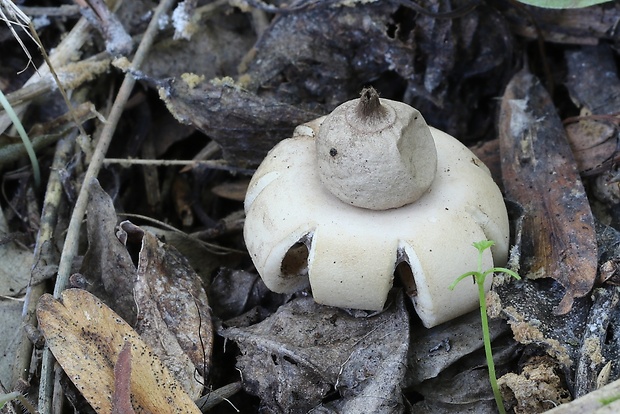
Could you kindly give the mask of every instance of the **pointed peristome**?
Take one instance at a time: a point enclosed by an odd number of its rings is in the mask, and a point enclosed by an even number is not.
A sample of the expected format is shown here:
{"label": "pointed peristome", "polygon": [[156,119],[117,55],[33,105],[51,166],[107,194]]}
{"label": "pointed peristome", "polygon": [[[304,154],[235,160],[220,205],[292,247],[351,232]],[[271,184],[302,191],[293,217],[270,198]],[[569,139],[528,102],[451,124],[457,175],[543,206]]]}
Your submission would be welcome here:
{"label": "pointed peristome", "polygon": [[356,112],[361,121],[370,122],[375,122],[380,119],[385,117],[387,111],[385,107],[381,105],[378,92],[372,87],[369,87],[362,90],[359,101],[356,107]]}

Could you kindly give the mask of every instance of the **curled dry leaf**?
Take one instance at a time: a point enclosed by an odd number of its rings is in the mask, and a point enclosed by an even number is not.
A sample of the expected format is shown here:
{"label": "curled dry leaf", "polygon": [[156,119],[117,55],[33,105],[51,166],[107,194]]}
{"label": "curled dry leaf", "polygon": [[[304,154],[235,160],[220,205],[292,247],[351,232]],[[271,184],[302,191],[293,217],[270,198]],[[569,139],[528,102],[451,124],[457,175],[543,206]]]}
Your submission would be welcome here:
{"label": "curled dry leaf", "polygon": [[40,327],[53,354],[68,376],[88,401],[98,414],[111,414],[114,391],[114,368],[126,341],[130,344],[132,357],[130,382],[133,407],[138,413],[166,414],[175,413],[200,413],[200,411],[167,369],[149,347],[127,323],[97,298],[84,290],[76,289],[68,289],[62,293],[60,301],[47,294],[42,296],[37,307],[37,315]]}
{"label": "curled dry leaf", "polygon": [[[87,287],[137,329],[142,338],[165,363],[192,398],[198,398],[205,382],[203,378],[208,372],[213,340],[210,309],[201,279],[192,268],[185,257],[173,247],[159,241],[155,235],[128,222],[124,222],[115,234],[117,217],[111,199],[95,180],[90,186],[87,224],[89,246],[81,270],[88,281]],[[201,256],[205,260],[199,265],[208,271],[210,253],[202,251]],[[138,253],[138,267],[133,263],[130,251]]]}
{"label": "curled dry leaf", "polygon": [[136,320],[136,306],[133,296],[133,288],[136,277],[136,270],[130,254],[126,247],[115,235],[117,220],[115,209],[111,198],[102,188],[97,180],[93,180],[90,184],[87,211],[87,225],[88,249],[85,254],[80,271],[88,281],[88,290],[108,305],[126,321],[133,326]]}
{"label": "curled dry leaf", "polygon": [[524,208],[522,257],[526,260],[524,274],[531,278],[551,277],[559,282],[566,290],[563,298],[553,313],[564,314],[570,311],[574,298],[583,297],[591,290],[596,276],[597,266],[597,247],[592,212],[562,125],[551,99],[545,89],[533,75],[521,70],[511,81],[507,87],[501,104],[500,127],[500,145],[504,186],[509,199],[519,202]]}
{"label": "curled dry leaf", "polygon": [[187,260],[175,249],[160,241],[151,233],[145,231],[129,222],[121,222],[119,232],[125,232],[130,240],[140,240],[141,244],[136,282],[134,286],[134,297],[139,311],[136,329],[144,340],[149,344],[162,359],[191,396],[196,398],[200,395],[209,366],[213,341],[210,307],[200,279],[190,266]]}

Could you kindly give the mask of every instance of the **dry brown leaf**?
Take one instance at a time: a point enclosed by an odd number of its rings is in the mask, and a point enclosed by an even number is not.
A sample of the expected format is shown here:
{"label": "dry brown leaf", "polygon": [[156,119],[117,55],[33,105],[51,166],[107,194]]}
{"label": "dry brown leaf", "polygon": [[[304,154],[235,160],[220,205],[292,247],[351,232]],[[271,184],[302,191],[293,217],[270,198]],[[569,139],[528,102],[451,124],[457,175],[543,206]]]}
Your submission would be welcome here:
{"label": "dry brown leaf", "polygon": [[62,293],[60,302],[47,294],[42,296],[37,307],[37,315],[40,327],[53,354],[71,380],[81,392],[98,414],[112,414],[112,397],[114,393],[114,366],[126,341],[131,344],[132,363],[131,372],[131,388],[133,407],[137,413],[167,414],[174,413],[200,413],[200,411],[167,369],[127,323],[97,298],[84,290],[76,289],[68,289]]}
{"label": "dry brown leaf", "polygon": [[611,122],[606,122],[596,119],[590,119],[586,118],[572,124],[566,125],[566,130],[567,136],[575,157],[579,170],[586,175],[592,175],[599,174],[603,171],[608,170],[619,155],[616,151],[616,143],[617,127]]}
{"label": "dry brown leaf", "polygon": [[553,312],[557,314],[564,314],[571,310],[574,298],[585,296],[592,289],[597,269],[597,246],[592,212],[562,125],[551,99],[545,89],[533,75],[524,70],[515,75],[507,87],[501,104],[500,127],[500,146],[504,187],[508,198],[521,204],[524,208],[522,257],[526,258],[525,269],[529,278],[551,277],[559,282],[566,290],[563,299]]}

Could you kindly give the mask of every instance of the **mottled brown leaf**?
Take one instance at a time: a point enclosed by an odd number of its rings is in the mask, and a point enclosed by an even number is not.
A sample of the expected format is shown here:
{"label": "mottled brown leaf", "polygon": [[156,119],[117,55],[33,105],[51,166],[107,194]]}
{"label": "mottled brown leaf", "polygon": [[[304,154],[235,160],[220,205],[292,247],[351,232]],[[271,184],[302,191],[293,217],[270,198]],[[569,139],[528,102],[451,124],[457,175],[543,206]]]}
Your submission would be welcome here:
{"label": "mottled brown leaf", "polygon": [[523,274],[531,278],[551,277],[559,282],[566,290],[563,299],[553,312],[564,315],[571,309],[574,298],[585,296],[591,289],[596,276],[597,264],[597,249],[593,218],[583,186],[561,122],[548,94],[535,76],[522,70],[511,80],[502,99],[500,121],[500,145],[504,186],[508,198],[520,203],[525,209],[522,242],[522,257],[526,260]]}
{"label": "mottled brown leaf", "polygon": [[110,414],[114,412],[112,408],[112,396],[114,392],[114,366],[125,343],[130,344],[132,358],[131,369],[131,391],[134,410],[138,413],[167,414],[175,413],[184,414],[201,412],[150,348],[128,324],[96,297],[86,291],[78,289],[68,289],[62,293],[60,301],[47,294],[42,296],[37,307],[37,315],[40,327],[53,354],[68,376],[88,401],[98,414]]}

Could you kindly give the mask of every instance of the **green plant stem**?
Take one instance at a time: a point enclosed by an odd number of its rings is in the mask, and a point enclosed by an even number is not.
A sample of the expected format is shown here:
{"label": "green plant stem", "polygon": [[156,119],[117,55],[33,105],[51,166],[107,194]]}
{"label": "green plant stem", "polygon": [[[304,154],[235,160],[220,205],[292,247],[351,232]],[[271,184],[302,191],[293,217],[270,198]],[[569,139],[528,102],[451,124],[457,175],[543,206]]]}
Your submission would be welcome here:
{"label": "green plant stem", "polygon": [[[502,397],[497,382],[495,369],[492,351],[486,304],[486,292],[485,292],[483,280],[477,280],[476,282],[478,286],[480,305],[481,321],[483,336],[483,340],[488,368],[489,378],[497,406],[500,414],[505,414],[505,410]],[[484,279],[484,275],[480,273],[478,274],[483,277],[479,279]],[[478,268],[481,269],[481,264]]]}
{"label": "green plant stem", "polygon": [[36,414],[36,411],[32,404],[19,392],[12,392],[8,394],[0,395],[0,408],[3,408],[6,403],[12,400],[17,399],[22,406],[27,411],[32,414]]}
{"label": "green plant stem", "polygon": [[505,414],[506,412],[503,404],[503,400],[497,382],[490,337],[490,332],[487,313],[486,294],[484,284],[486,278],[489,274],[498,273],[505,273],[517,279],[521,279],[519,275],[513,271],[509,269],[501,267],[493,267],[485,271],[482,270],[483,252],[487,249],[494,245],[494,241],[483,240],[472,244],[478,251],[478,270],[467,272],[459,276],[449,287],[452,291],[460,281],[469,276],[473,276],[478,288],[484,348],[486,357],[490,382],[498,410],[500,414]]}
{"label": "green plant stem", "polygon": [[8,402],[18,397],[21,394],[18,392],[10,392],[12,393],[0,395],[0,408],[1,408]]}

